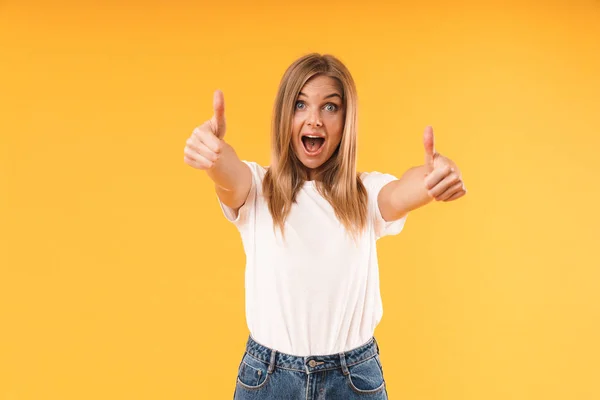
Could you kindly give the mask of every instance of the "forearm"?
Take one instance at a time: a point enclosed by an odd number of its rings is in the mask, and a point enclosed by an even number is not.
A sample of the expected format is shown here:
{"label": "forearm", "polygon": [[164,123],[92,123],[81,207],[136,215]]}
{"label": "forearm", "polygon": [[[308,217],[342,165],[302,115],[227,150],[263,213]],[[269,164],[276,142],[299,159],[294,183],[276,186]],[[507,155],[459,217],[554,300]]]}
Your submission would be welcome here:
{"label": "forearm", "polygon": [[214,164],[212,168],[206,170],[207,174],[217,187],[226,190],[233,190],[238,184],[240,180],[240,164],[243,164],[235,152],[232,146],[224,142],[218,159]]}
{"label": "forearm", "polygon": [[466,191],[460,170],[453,161],[435,151],[432,127],[427,127],[424,134],[425,158],[425,164],[410,168],[402,175],[400,179],[394,180],[385,185],[379,192],[377,201],[382,216],[385,221],[392,221],[401,218],[411,211],[421,207],[433,201],[453,201],[465,195]]}
{"label": "forearm", "polygon": [[409,212],[421,207],[429,203],[433,200],[429,194],[425,184],[426,167],[424,165],[411,168],[404,173],[398,180],[393,182],[393,189],[391,194],[392,206],[397,216],[402,216]]}

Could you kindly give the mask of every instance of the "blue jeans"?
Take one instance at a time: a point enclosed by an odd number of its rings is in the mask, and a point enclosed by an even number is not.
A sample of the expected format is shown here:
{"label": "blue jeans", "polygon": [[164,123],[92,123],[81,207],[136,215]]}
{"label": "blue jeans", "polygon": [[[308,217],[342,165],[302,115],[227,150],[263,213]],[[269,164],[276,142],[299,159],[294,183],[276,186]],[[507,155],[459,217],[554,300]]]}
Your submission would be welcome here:
{"label": "blue jeans", "polygon": [[338,354],[307,356],[295,356],[279,352],[258,343],[250,336],[247,342],[245,352],[239,366],[236,386],[233,400],[343,400],[356,399],[387,400],[387,392],[376,339],[372,337],[368,342],[356,348]]}

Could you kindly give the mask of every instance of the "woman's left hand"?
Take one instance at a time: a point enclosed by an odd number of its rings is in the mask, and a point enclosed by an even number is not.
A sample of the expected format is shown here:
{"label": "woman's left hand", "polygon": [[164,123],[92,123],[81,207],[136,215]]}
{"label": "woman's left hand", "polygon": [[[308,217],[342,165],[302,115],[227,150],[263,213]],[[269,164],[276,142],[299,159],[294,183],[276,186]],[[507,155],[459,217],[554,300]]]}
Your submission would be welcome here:
{"label": "woman's left hand", "polygon": [[433,130],[431,127],[427,127],[424,134],[425,158],[426,176],[425,174],[424,183],[429,195],[437,201],[453,201],[465,195],[467,191],[464,185],[461,172],[455,163],[448,158],[436,152],[434,148],[434,141]]}

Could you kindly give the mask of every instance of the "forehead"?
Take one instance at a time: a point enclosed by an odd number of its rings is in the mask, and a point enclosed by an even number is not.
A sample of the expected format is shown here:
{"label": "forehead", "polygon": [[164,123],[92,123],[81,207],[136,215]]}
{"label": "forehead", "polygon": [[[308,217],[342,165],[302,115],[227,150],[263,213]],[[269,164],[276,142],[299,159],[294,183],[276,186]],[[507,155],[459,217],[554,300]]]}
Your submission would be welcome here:
{"label": "forehead", "polygon": [[339,82],[335,79],[331,77],[322,75],[318,75],[308,80],[302,88],[300,92],[308,96],[325,96],[334,93],[338,93],[341,97],[341,92]]}

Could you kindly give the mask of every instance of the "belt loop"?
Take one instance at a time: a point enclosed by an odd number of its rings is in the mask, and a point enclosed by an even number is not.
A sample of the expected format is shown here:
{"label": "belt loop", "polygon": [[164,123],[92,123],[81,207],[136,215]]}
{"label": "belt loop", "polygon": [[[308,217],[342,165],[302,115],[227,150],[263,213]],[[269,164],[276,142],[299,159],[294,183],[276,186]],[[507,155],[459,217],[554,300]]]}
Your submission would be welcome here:
{"label": "belt loop", "polygon": [[342,370],[343,375],[347,376],[349,373],[346,362],[345,356],[343,352],[342,352],[340,353],[339,353]]}
{"label": "belt loop", "polygon": [[310,372],[309,368],[307,364],[307,360],[309,356],[303,356],[303,363],[305,370],[305,371],[307,375],[311,373]]}
{"label": "belt loop", "polygon": [[267,373],[268,372],[270,374],[274,371],[275,367],[276,354],[276,350],[272,348],[271,353],[270,362]]}
{"label": "belt loop", "polygon": [[377,352],[378,355],[380,352],[378,344],[376,339],[373,335],[373,340],[376,346]]}

